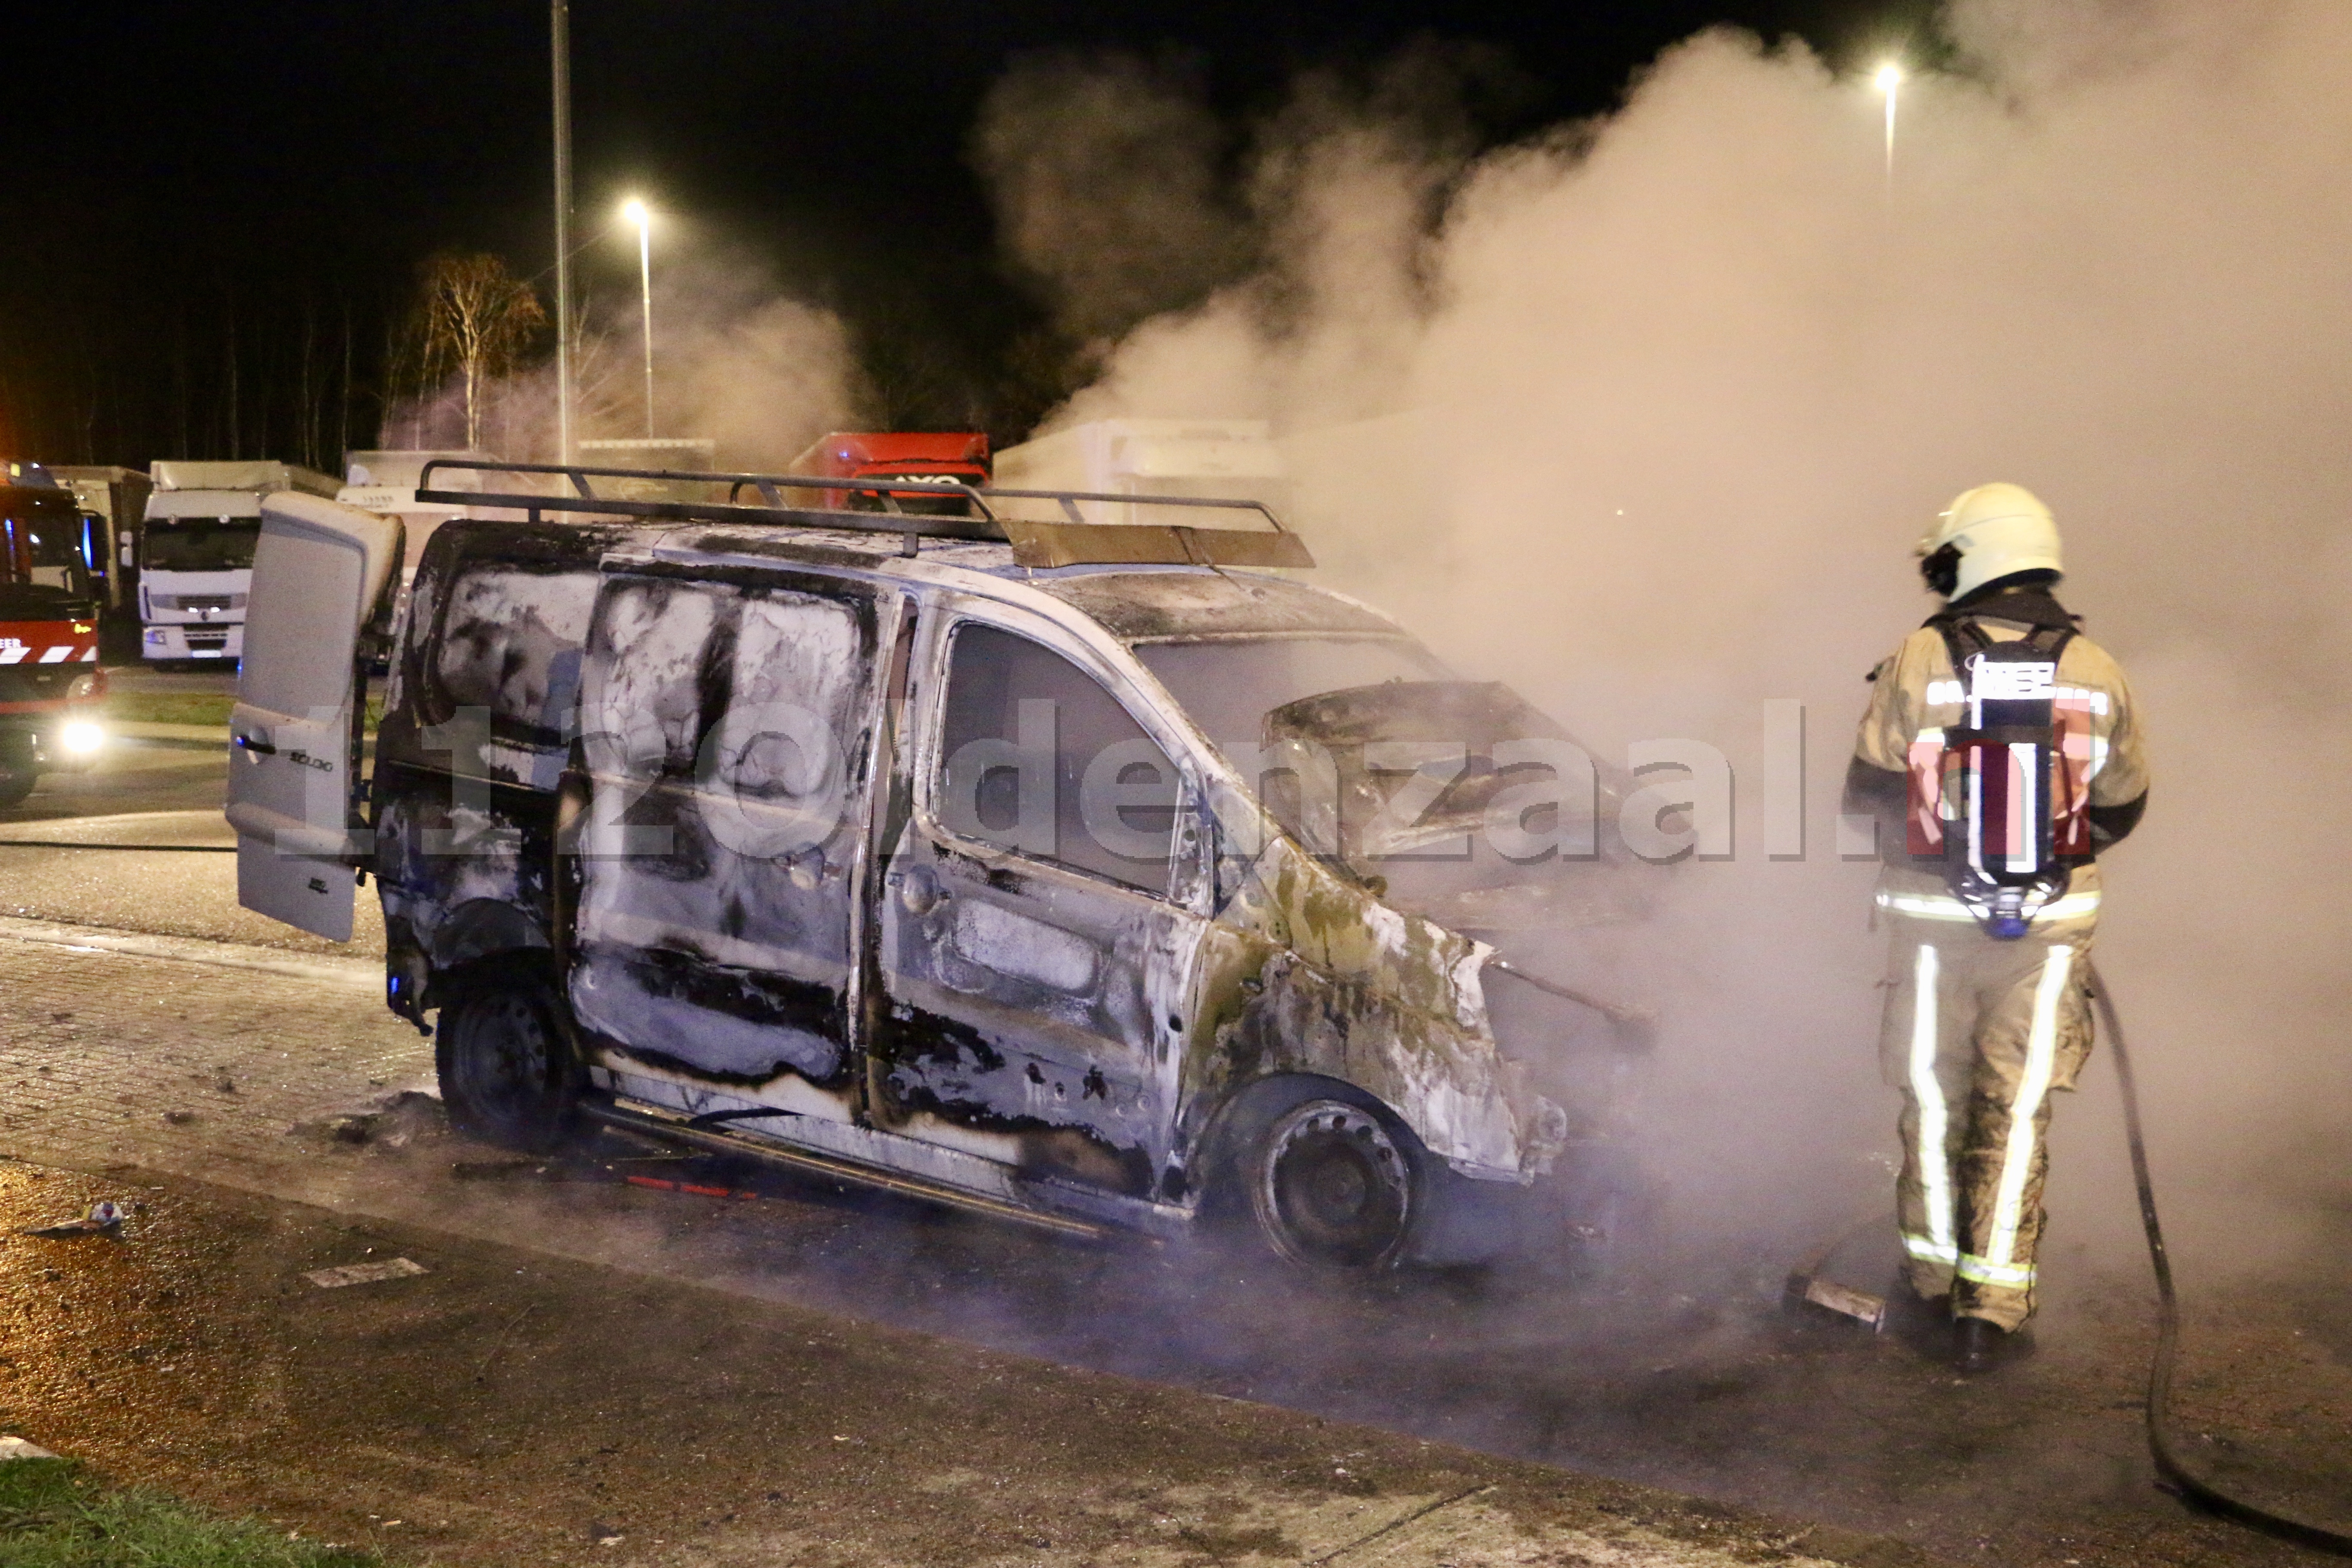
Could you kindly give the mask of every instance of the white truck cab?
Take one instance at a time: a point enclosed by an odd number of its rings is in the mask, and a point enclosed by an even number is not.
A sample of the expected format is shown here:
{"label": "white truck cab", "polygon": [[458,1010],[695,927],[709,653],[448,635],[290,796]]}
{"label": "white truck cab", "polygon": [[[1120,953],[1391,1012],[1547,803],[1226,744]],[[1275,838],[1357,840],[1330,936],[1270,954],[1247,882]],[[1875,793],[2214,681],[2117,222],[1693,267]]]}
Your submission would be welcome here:
{"label": "white truck cab", "polygon": [[284,490],[331,498],[340,487],[331,476],[275,460],[191,461],[155,460],[142,527],[139,596],[142,658],[151,662],[236,661],[242,657],[244,626],[263,497]]}

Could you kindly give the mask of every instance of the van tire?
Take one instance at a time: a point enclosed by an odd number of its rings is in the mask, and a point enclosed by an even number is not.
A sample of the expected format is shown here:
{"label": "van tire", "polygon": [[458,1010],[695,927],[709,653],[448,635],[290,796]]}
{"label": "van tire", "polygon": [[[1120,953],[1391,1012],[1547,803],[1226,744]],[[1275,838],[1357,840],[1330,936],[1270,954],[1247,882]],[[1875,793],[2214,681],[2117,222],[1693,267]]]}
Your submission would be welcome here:
{"label": "van tire", "polygon": [[38,775],[37,768],[27,762],[14,762],[0,758],[0,809],[10,808],[22,804],[34,792]]}
{"label": "van tire", "polygon": [[1294,1266],[1321,1273],[1363,1275],[1391,1269],[1405,1258],[1431,1194],[1431,1158],[1412,1132],[1373,1098],[1336,1080],[1295,1078],[1261,1085],[1230,1109],[1214,1210],[1247,1225],[1265,1248]]}
{"label": "van tire", "polygon": [[541,973],[522,964],[494,963],[440,983],[446,988],[435,1029],[436,1072],[445,1107],[453,1128],[487,1142],[530,1153],[550,1153],[580,1140],[585,1124],[579,1105],[579,1075],[567,1012]]}

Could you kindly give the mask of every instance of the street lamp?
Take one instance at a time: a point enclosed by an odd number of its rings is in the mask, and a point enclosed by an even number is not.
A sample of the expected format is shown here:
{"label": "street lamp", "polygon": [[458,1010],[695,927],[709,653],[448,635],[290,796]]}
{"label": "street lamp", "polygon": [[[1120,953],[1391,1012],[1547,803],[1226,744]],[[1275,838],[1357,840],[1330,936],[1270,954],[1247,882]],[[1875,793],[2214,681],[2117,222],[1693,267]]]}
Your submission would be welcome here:
{"label": "street lamp", "polygon": [[1890,195],[1892,190],[1897,102],[1900,89],[1906,79],[1906,73],[1899,64],[1890,61],[1879,66],[1873,81],[1885,97],[1885,175]]}
{"label": "street lamp", "polygon": [[631,197],[625,203],[622,210],[624,218],[637,226],[640,255],[645,394],[645,434],[649,440],[655,437],[654,371],[654,353],[651,321],[649,236],[650,230],[650,210],[641,199]]}

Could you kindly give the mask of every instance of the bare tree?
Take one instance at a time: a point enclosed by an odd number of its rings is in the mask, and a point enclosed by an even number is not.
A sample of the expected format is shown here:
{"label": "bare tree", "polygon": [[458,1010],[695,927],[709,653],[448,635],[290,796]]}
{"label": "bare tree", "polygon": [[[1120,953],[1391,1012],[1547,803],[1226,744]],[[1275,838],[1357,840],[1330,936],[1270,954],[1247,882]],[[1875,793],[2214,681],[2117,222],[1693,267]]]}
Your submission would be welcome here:
{"label": "bare tree", "polygon": [[443,252],[429,258],[422,267],[415,330],[426,380],[451,374],[463,379],[467,447],[480,447],[489,383],[512,370],[535,334],[547,323],[546,314],[530,285],[512,276],[503,259],[494,255]]}

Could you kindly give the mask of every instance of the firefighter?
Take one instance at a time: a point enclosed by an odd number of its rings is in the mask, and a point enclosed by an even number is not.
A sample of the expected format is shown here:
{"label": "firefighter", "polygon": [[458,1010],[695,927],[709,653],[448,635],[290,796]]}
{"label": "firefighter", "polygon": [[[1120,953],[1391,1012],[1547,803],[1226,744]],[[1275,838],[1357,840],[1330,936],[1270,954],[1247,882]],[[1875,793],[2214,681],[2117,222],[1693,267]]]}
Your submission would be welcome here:
{"label": "firefighter", "polygon": [[1903,1096],[1898,1213],[1906,1257],[1895,1300],[1899,1315],[1933,1333],[1967,1375],[1983,1373],[2029,1352],[2052,1093],[2072,1089],[2093,1043],[2085,970],[2103,898],[2095,855],[2130,833],[2144,811],[2149,784],[2137,716],[2122,670],[2052,595],[2063,572],[2059,531],[2046,506],[2020,486],[1993,482],[1962,493],[1916,547],[1922,576],[1946,605],[1870,674],[1873,689],[1847,778],[1845,810],[1875,818],[1883,868],[1875,902],[1892,935],[1881,1047],[1884,1073]]}

